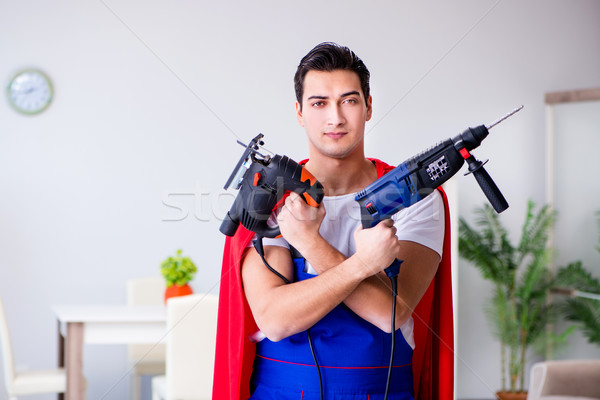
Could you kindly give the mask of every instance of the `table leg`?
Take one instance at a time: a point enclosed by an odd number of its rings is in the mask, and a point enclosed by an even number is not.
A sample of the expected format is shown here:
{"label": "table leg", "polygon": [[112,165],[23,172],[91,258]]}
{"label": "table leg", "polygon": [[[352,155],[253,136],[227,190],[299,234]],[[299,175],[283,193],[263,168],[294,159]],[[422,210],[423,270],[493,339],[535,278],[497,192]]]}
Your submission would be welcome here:
{"label": "table leg", "polygon": [[67,324],[66,351],[66,375],[67,379],[66,400],[83,400],[84,396],[83,367],[83,323],[77,323],[73,322]]}
{"label": "table leg", "polygon": [[[65,341],[61,331],[61,323],[62,322],[58,321],[58,330],[57,328],[58,336],[57,334],[58,340],[58,367],[62,369],[65,365],[64,353],[64,349]],[[64,393],[59,393],[57,397],[58,397],[58,400],[64,400]]]}

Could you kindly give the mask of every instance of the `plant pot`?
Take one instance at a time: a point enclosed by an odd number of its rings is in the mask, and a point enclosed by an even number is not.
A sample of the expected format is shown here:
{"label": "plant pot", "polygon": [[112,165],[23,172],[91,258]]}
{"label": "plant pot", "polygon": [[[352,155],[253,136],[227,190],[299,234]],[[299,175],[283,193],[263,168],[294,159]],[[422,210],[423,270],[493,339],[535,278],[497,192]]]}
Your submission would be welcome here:
{"label": "plant pot", "polygon": [[496,399],[501,400],[526,400],[527,398],[527,392],[504,392],[500,391],[502,392],[496,392]]}
{"label": "plant pot", "polygon": [[164,297],[165,305],[169,298],[182,296],[189,295],[193,293],[192,289],[188,284],[182,285],[173,284],[173,285],[166,288]]}

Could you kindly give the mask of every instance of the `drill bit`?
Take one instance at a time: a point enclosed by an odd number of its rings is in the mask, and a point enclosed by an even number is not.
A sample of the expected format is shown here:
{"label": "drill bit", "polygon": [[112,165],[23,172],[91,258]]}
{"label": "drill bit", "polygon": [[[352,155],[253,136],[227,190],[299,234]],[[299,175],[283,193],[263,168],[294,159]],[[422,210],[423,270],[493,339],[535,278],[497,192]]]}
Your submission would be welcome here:
{"label": "drill bit", "polygon": [[523,109],[524,105],[521,105],[510,112],[501,118],[490,124],[491,125],[486,126],[486,129],[490,129],[493,127],[506,119],[516,113],[522,109]]}

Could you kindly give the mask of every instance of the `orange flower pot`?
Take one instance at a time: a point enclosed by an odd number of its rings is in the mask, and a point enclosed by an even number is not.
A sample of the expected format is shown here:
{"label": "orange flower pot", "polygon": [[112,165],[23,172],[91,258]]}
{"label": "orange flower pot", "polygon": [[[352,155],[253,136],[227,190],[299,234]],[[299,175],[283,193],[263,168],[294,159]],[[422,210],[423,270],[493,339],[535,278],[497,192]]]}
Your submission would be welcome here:
{"label": "orange flower pot", "polygon": [[496,398],[500,400],[526,400],[527,396],[527,392],[496,392]]}
{"label": "orange flower pot", "polygon": [[192,289],[188,284],[182,285],[173,284],[172,286],[166,288],[164,298],[165,305],[169,298],[174,297],[183,296],[193,294],[193,290]]}

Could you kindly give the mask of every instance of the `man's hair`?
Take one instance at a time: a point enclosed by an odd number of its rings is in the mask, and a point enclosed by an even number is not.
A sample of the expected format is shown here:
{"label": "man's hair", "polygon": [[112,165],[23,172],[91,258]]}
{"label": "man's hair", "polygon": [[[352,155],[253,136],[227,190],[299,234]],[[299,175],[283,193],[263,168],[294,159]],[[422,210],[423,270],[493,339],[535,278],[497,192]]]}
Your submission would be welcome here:
{"label": "man's hair", "polygon": [[347,47],[331,42],[324,42],[316,46],[307,54],[302,59],[296,71],[294,78],[294,82],[296,98],[302,108],[302,101],[304,80],[307,73],[312,70],[330,72],[334,70],[348,70],[357,73],[360,81],[362,91],[366,102],[369,97],[370,93],[369,81],[370,77],[369,71],[361,59],[351,50]]}

